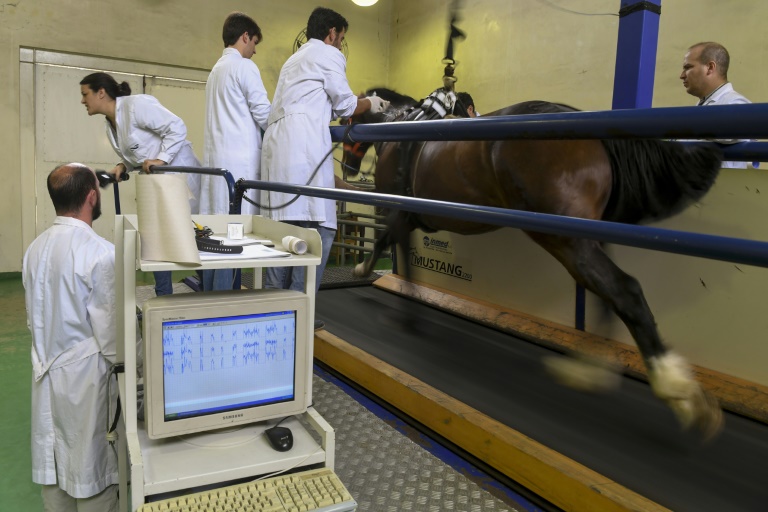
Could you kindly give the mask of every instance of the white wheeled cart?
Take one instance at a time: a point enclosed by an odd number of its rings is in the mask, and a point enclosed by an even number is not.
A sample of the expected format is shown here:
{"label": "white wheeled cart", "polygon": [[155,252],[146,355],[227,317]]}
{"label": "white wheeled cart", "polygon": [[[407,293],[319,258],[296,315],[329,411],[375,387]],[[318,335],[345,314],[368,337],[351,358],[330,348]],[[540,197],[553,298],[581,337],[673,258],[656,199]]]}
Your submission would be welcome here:
{"label": "white wheeled cart", "polygon": [[[130,481],[130,510],[134,511],[145,502],[145,496],[170,492],[260,475],[295,467],[320,464],[333,469],[335,448],[334,430],[311,406],[303,416],[315,435],[294,417],[282,423],[293,431],[295,448],[288,452],[278,452],[270,448],[262,435],[256,440],[249,438],[241,431],[217,434],[215,442],[202,447],[180,438],[149,440],[143,424],[137,421],[136,328],[136,270],[148,272],[157,271],[190,270],[190,267],[172,263],[142,260],[137,215],[117,215],[115,228],[116,268],[117,329],[118,360],[125,363],[125,372],[119,375],[118,382],[122,408],[122,419],[118,445],[118,459],[120,478],[120,511],[128,511],[128,485]],[[195,221],[208,226],[217,234],[225,234],[229,222],[242,223],[247,236],[275,241],[276,249],[282,249],[280,242],[287,235],[297,236],[308,243],[307,253],[286,258],[250,259],[233,259],[206,261],[198,269],[241,268],[259,268],[275,266],[303,266],[307,268],[305,290],[309,298],[308,340],[313,340],[316,267],[321,261],[321,238],[315,230],[300,228],[252,215],[195,215]],[[306,370],[308,403],[312,403],[312,364]],[[313,343],[307,343],[307,361],[313,361]]]}

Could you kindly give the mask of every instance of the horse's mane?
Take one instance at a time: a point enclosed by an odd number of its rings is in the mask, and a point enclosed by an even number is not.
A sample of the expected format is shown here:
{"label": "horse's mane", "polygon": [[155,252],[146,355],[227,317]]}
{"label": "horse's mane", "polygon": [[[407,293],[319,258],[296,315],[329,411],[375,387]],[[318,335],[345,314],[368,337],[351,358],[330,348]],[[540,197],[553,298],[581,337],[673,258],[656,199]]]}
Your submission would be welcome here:
{"label": "horse's mane", "polygon": [[515,104],[487,114],[487,116],[498,115],[518,115],[533,114],[556,113],[579,111],[580,110],[568,105],[560,103],[556,103],[540,100],[532,100]]}
{"label": "horse's mane", "polygon": [[397,107],[408,106],[415,106],[420,103],[415,99],[409,96],[401,94],[393,90],[383,87],[374,87],[366,91],[366,96],[369,96],[375,93],[378,96],[387,101],[391,102],[392,105]]}

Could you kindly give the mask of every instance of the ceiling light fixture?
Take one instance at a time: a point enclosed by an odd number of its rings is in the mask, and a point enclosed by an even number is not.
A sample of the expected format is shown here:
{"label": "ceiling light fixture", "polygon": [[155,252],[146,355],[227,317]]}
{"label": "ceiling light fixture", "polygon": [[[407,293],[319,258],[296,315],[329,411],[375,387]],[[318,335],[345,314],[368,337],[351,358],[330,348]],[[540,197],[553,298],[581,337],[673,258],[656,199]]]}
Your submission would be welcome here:
{"label": "ceiling light fixture", "polygon": [[365,7],[374,5],[379,0],[352,0],[356,5]]}

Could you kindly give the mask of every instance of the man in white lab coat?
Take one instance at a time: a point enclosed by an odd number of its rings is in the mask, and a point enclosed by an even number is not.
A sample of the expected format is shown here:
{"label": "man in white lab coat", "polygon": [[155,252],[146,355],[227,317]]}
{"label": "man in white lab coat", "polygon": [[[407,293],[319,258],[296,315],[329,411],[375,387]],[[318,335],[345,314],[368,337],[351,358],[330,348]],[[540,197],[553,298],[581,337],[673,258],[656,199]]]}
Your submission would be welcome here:
{"label": "man in white lab coat", "polygon": [[[351,90],[346,77],[346,59],[340,50],[349,23],[339,14],[327,8],[317,8],[310,16],[307,28],[307,41],[284,65],[281,71],[265,136],[262,160],[262,180],[334,188],[333,160],[330,156],[332,145],[328,124],[331,120],[340,117],[347,117],[367,111],[382,112],[389,104],[378,97],[358,98]],[[331,200],[276,192],[262,192],[262,203],[269,208],[262,211],[263,215],[292,224],[317,229],[321,236],[323,247],[322,263],[317,268],[317,286],[319,286],[337,226],[335,201]],[[265,287],[304,290],[304,267],[280,267],[267,269]],[[316,322],[316,328],[323,327]]]}
{"label": "man in white lab coat", "polygon": [[[257,66],[251,59],[255,52],[255,47],[262,39],[261,30],[253,19],[243,13],[235,12],[228,16],[224,23],[222,36],[225,48],[221,57],[213,68],[206,83],[206,111],[204,137],[204,166],[223,168],[231,173],[235,181],[241,178],[248,180],[260,179],[260,166],[262,139],[262,130],[266,130],[270,104]],[[202,176],[200,214],[229,214],[229,198],[226,180],[217,176]],[[243,202],[241,214],[258,214],[257,209],[251,204]]]}
{"label": "man in white lab coat", "polygon": [[57,215],[53,225],[32,242],[23,259],[23,274],[28,322],[32,335],[32,453],[33,481],[43,485],[42,495],[46,511],[116,511],[118,474],[115,452],[108,445],[106,424],[111,415],[108,410],[107,381],[110,368],[116,357],[114,246],[96,234],[91,224],[101,214],[99,185],[94,172],[80,163],[58,166],[48,177],[48,187]]}
{"label": "man in white lab coat", "polygon": [[[701,42],[690,47],[684,57],[683,68],[680,77],[688,94],[699,98],[698,106],[738,104],[748,104],[752,102],[734,90],[732,84],[728,81],[727,74],[730,62],[729,52],[720,44],[713,42]],[[731,162],[723,161],[722,168],[747,168],[747,162]],[[715,140],[719,143],[727,144],[747,141],[737,139]]]}
{"label": "man in white lab coat", "polygon": [[[206,84],[206,113],[204,135],[204,166],[227,169],[236,181],[240,179],[257,180],[261,178],[260,170],[262,131],[266,129],[270,108],[270,104],[257,66],[251,59],[255,52],[255,46],[263,40],[261,30],[255,21],[244,13],[234,12],[225,19],[222,35],[225,48],[221,57],[212,70]],[[222,177],[203,175],[201,181],[200,214],[228,214],[230,199],[226,182]],[[218,290],[231,289],[234,281],[232,269],[202,271],[202,290]],[[258,214],[258,208],[243,200],[240,214]]]}

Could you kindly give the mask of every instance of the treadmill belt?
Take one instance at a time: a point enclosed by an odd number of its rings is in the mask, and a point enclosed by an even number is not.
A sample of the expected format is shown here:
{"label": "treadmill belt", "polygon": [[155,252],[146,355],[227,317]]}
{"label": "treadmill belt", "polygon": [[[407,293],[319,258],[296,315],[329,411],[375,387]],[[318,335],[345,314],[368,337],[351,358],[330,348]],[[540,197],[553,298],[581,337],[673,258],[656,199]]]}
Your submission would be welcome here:
{"label": "treadmill belt", "polygon": [[[712,443],[704,444],[695,436],[681,432],[672,412],[654,396],[646,383],[623,377],[619,391],[606,394],[585,394],[558,385],[544,372],[541,357],[554,354],[548,349],[440,311],[412,300],[372,287],[324,290],[317,295],[317,317],[326,322],[326,328],[336,336],[510,427],[663,506],[676,511],[768,511],[768,477],[764,470],[768,455],[768,426],[725,412],[725,429]],[[416,333],[403,327],[402,314],[407,308],[421,320]]]}

